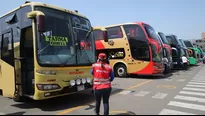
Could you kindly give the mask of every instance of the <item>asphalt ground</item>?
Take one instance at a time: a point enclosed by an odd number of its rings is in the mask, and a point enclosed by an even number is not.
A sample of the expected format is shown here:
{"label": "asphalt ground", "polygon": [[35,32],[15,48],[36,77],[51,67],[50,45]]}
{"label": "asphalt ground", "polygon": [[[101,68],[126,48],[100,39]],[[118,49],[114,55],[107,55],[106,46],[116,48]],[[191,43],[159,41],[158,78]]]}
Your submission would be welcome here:
{"label": "asphalt ground", "polygon": [[[178,115],[183,114],[192,115],[196,114],[200,115],[205,114],[205,68],[203,64],[199,64],[198,66],[193,66],[188,70],[175,70],[168,74],[164,76],[136,76],[120,78],[116,77],[112,84],[112,94],[110,98],[110,115],[120,115],[124,114],[131,115],[164,115],[173,114]],[[31,100],[25,103],[19,103],[15,102],[11,99],[0,96],[0,115],[64,115],[93,115],[95,106],[95,100],[90,90],[74,94],[42,101],[35,101]],[[103,104],[101,104],[101,114],[103,114]]]}

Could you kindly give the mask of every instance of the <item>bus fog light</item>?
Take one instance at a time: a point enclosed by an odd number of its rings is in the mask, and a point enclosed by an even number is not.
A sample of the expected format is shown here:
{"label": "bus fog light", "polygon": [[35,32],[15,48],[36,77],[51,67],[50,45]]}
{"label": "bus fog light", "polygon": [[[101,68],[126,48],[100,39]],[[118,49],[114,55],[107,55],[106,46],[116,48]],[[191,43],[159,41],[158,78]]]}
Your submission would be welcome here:
{"label": "bus fog light", "polygon": [[79,79],[77,79],[76,82],[77,85],[80,85],[81,84],[81,80]]}
{"label": "bus fog light", "polygon": [[50,93],[45,93],[45,97],[50,96]]}
{"label": "bus fog light", "polygon": [[90,84],[91,80],[90,78],[86,78],[88,84],[89,82]]}
{"label": "bus fog light", "polygon": [[86,79],[84,78],[82,78],[82,83],[85,84],[86,83]]}
{"label": "bus fog light", "polygon": [[70,83],[71,86],[75,86],[75,80],[71,80]]}

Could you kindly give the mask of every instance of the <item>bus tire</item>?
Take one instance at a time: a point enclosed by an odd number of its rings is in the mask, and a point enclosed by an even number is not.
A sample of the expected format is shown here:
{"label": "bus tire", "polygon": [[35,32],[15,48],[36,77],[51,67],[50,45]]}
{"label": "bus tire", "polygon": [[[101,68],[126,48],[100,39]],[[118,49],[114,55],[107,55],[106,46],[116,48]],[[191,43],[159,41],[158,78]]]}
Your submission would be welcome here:
{"label": "bus tire", "polygon": [[17,95],[13,97],[13,100],[16,102],[25,102],[25,96],[20,96],[18,91],[16,94]]}
{"label": "bus tire", "polygon": [[125,65],[123,64],[117,64],[115,67],[114,72],[116,77],[126,77],[127,75],[127,69]]}
{"label": "bus tire", "polygon": [[169,67],[166,65],[164,65],[164,69],[165,68],[163,72],[163,74],[165,74],[169,73]]}

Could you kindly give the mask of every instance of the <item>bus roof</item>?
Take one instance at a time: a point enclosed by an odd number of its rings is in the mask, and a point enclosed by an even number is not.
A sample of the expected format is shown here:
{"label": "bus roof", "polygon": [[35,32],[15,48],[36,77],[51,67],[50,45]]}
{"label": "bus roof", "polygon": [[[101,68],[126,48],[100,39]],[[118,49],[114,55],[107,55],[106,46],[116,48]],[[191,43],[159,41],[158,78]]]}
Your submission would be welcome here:
{"label": "bus roof", "polygon": [[122,24],[117,24],[113,25],[105,26],[105,28],[113,27],[125,25],[132,24],[137,24],[135,23],[120,23]]}
{"label": "bus roof", "polygon": [[69,10],[59,7],[47,4],[46,4],[39,2],[29,2],[27,3],[26,3],[11,11],[7,13],[2,16],[0,16],[0,18],[1,18],[13,12],[26,6],[41,6],[50,8],[62,11],[70,13],[76,15],[80,16],[84,18],[88,18],[76,12],[74,12],[70,10]]}
{"label": "bus roof", "polygon": [[[112,25],[106,26],[104,27],[107,28],[112,27],[125,25],[134,24],[147,24],[143,22],[127,22],[129,23],[124,23]],[[148,23],[147,25],[149,25]]]}

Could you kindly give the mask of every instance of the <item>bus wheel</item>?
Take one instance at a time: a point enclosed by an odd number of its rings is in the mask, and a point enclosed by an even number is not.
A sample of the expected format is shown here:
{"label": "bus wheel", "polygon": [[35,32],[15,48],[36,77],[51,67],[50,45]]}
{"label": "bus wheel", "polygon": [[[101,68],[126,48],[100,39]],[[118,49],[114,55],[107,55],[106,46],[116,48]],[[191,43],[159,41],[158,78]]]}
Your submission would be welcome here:
{"label": "bus wheel", "polygon": [[114,72],[115,72],[115,76],[120,77],[126,77],[127,75],[127,69],[125,65],[124,64],[120,64],[116,66]]}
{"label": "bus wheel", "polygon": [[25,101],[25,97],[24,96],[20,96],[18,91],[16,94],[15,92],[15,96],[13,98],[14,101],[17,102],[24,102]]}
{"label": "bus wheel", "polygon": [[163,73],[166,74],[169,72],[169,67],[166,65],[164,65],[165,68]]}

